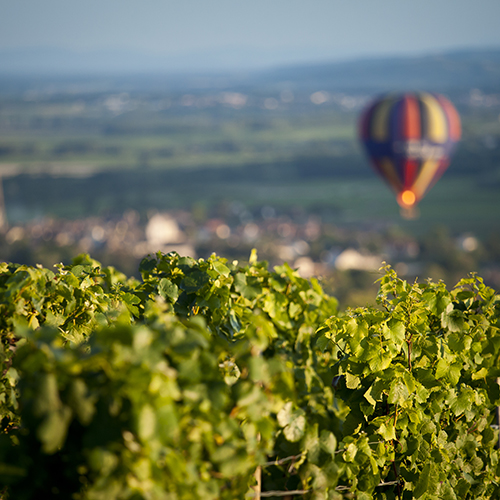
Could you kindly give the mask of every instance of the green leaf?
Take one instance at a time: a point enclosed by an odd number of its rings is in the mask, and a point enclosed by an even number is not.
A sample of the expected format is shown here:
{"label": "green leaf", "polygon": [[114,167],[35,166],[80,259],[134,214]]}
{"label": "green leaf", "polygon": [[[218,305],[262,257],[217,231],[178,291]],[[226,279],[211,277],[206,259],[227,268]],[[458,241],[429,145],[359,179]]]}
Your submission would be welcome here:
{"label": "green leaf", "polygon": [[365,399],[374,407],[375,407],[376,403],[376,398],[375,400],[372,394],[374,388],[373,384],[364,394]]}
{"label": "green leaf", "polygon": [[293,406],[292,402],[289,401],[284,405],[282,409],[278,412],[277,417],[278,422],[281,427],[285,427],[287,425],[291,422],[293,416],[293,412],[292,408]]}
{"label": "green leaf", "polygon": [[469,491],[471,487],[471,483],[465,479],[460,479],[457,484],[455,488],[456,491],[459,499],[466,498]]}
{"label": "green leaf", "polygon": [[259,296],[262,292],[261,286],[257,280],[253,277],[247,276],[243,273],[236,273],[234,276],[234,287],[236,291],[242,295],[245,299],[249,300],[253,300]]}
{"label": "green leaf", "polygon": [[478,371],[477,372],[473,372],[472,376],[472,380],[478,380],[486,377],[487,376],[488,376],[489,371],[487,368],[483,367]]}
{"label": "green leaf", "polygon": [[302,305],[294,302],[291,302],[289,306],[289,313],[291,318],[297,318],[300,314],[302,311]]}
{"label": "green leaf", "polygon": [[415,379],[412,375],[411,373],[405,371],[402,375],[402,379],[403,379],[406,386],[407,387],[410,394],[414,393],[416,390],[416,386]]}
{"label": "green leaf", "polygon": [[419,477],[413,494],[414,498],[419,498],[426,493],[429,497],[435,493],[438,483],[438,474],[436,468],[436,464],[433,462],[427,462],[424,466],[422,471]]}
{"label": "green leaf", "polygon": [[462,368],[463,368],[461,364],[459,363],[453,363],[449,368],[446,374],[446,378],[449,380],[451,385],[454,386],[459,382],[461,376]]}
{"label": "green leaf", "polygon": [[446,360],[442,358],[437,362],[436,367],[435,375],[436,379],[440,379],[444,377],[447,373],[449,369],[449,364]]}
{"label": "green leaf", "polygon": [[296,415],[290,423],[285,427],[283,431],[286,439],[291,442],[297,442],[303,437],[306,426],[306,418],[302,415]]}
{"label": "green leaf", "polygon": [[448,344],[450,347],[450,349],[458,353],[460,353],[466,350],[469,350],[472,342],[472,338],[468,335],[459,334],[455,333],[451,333],[448,338]]}
{"label": "green leaf", "polygon": [[61,408],[61,401],[59,397],[59,392],[57,382],[57,376],[53,373],[44,373],[38,376],[38,389],[36,393],[33,410],[35,415],[40,417]]}
{"label": "green leaf", "polygon": [[356,495],[356,500],[372,500],[373,498],[373,496],[372,495],[368,493],[363,491],[359,491]]}
{"label": "green leaf", "polygon": [[225,277],[229,277],[230,272],[229,268],[219,261],[213,261],[212,264],[213,268],[220,274]]}
{"label": "green leaf", "polygon": [[456,495],[452,487],[447,480],[446,482],[442,483],[440,489],[439,494],[439,498],[443,500],[458,500]]}
{"label": "green leaf", "polygon": [[135,295],[131,293],[127,292],[121,296],[121,297],[126,307],[133,315],[138,316],[139,316],[139,310],[137,306],[135,305],[140,303],[140,299]]}
{"label": "green leaf", "polygon": [[391,364],[392,360],[391,356],[387,353],[378,351],[375,355],[369,362],[369,366],[372,372],[376,372],[386,370]]}
{"label": "green leaf", "polygon": [[410,394],[406,385],[402,379],[397,378],[391,382],[390,390],[388,397],[388,402],[391,404],[401,404],[405,402],[409,398]]}
{"label": "green leaf", "polygon": [[69,397],[69,404],[71,408],[76,414],[79,420],[83,425],[87,425],[90,423],[95,412],[95,398],[89,396],[86,384],[82,379],[78,378],[71,383]]}
{"label": "green leaf", "polygon": [[306,436],[303,442],[303,448],[307,453],[307,460],[311,463],[318,464],[320,457],[321,453],[321,449],[318,437],[317,436],[317,425],[315,428],[306,434]]}
{"label": "green leaf", "polygon": [[319,442],[322,450],[334,456],[337,444],[337,441],[333,433],[327,430],[323,429],[320,434]]}
{"label": "green leaf", "polygon": [[179,287],[189,293],[196,292],[202,288],[208,283],[210,278],[205,272],[199,270],[195,270],[190,272],[182,281]]}
{"label": "green leaf", "polygon": [[154,436],[156,431],[156,417],[154,409],[151,405],[144,405],[141,410],[138,421],[138,434],[141,440],[145,442]]}
{"label": "green leaf", "polygon": [[55,314],[51,311],[50,310],[46,313],[46,317],[45,324],[49,326],[58,327],[64,324],[66,320],[67,319],[65,315],[59,313],[55,313]]}
{"label": "green leaf", "polygon": [[473,403],[473,398],[474,394],[472,390],[466,388],[461,390],[457,397],[453,398],[450,402],[450,407],[453,412],[455,416],[458,416],[465,412],[465,411],[470,409]]}
{"label": "green leaf", "polygon": [[402,346],[405,340],[406,330],[403,322],[397,320],[391,319],[388,323],[390,333],[390,337],[396,345]]}
{"label": "green leaf", "polygon": [[346,386],[350,389],[357,389],[361,383],[360,378],[350,373],[346,373]]}
{"label": "green leaf", "polygon": [[70,268],[73,275],[78,277],[82,275],[85,270],[85,267],[87,266],[79,265],[74,265],[76,266],[71,266]]}
{"label": "green leaf", "polygon": [[317,348],[324,352],[326,348],[327,348],[331,341],[330,339],[325,336],[327,335],[321,334],[316,340],[316,344]]}
{"label": "green leaf", "polygon": [[464,317],[462,311],[454,309],[453,304],[450,303],[447,307],[445,311],[441,314],[441,322],[442,326],[452,332],[460,332],[464,330],[465,324]]}
{"label": "green leaf", "polygon": [[357,453],[357,447],[355,443],[349,443],[345,448],[343,454],[343,459],[347,462],[353,462]]}
{"label": "green leaf", "polygon": [[347,331],[348,337],[347,337],[349,345],[353,354],[358,355],[362,350],[361,342],[367,335],[367,325],[363,322],[358,324],[355,319],[350,319],[347,324]]}
{"label": "green leaf", "polygon": [[383,440],[389,441],[395,439],[396,439],[395,427],[394,426],[390,421],[387,425],[384,423],[381,424],[377,432],[385,439]]}
{"label": "green leaf", "polygon": [[141,261],[139,266],[139,270],[143,275],[152,272],[155,268],[157,264],[157,263],[156,259],[147,257]]}
{"label": "green leaf", "polygon": [[78,280],[78,278],[71,273],[67,273],[64,277],[64,281],[69,287],[77,289],[79,288],[80,283]]}
{"label": "green leaf", "polygon": [[43,421],[39,426],[37,430],[37,438],[41,441],[43,453],[52,454],[63,446],[72,415],[70,408],[66,407],[59,408],[61,409],[49,412]]}
{"label": "green leaf", "polygon": [[179,291],[177,285],[168,279],[163,277],[158,284],[158,292],[161,297],[167,300],[168,299],[172,304],[177,300],[179,295]]}
{"label": "green leaf", "polygon": [[425,300],[429,306],[430,309],[434,315],[439,316],[443,313],[451,302],[448,292],[436,292],[433,290],[428,290],[423,296],[423,300]]}
{"label": "green leaf", "polygon": [[306,425],[306,422],[303,410],[299,409],[293,410],[292,402],[287,402],[277,415],[277,419],[280,426],[284,427],[283,431],[287,440],[291,442],[295,442],[299,440],[303,437]]}

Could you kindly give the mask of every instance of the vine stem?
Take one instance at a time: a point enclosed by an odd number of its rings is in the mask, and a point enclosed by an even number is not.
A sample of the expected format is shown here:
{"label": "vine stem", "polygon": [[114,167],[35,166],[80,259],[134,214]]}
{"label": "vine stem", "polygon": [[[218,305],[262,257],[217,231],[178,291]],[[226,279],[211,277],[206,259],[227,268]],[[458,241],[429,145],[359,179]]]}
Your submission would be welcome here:
{"label": "vine stem", "polygon": [[[306,452],[304,452],[299,454],[286,457],[272,461],[265,462],[260,466],[264,467],[276,465],[280,465],[290,461],[294,461],[300,458],[306,454]],[[384,441],[377,441],[375,442],[369,442],[368,445],[377,445],[381,443],[384,443]],[[347,450],[345,448],[341,448],[343,449],[335,450],[334,454],[342,453]]]}
{"label": "vine stem", "polygon": [[253,498],[257,499],[258,500],[263,496],[267,496],[266,494],[262,494],[261,490],[262,488],[262,469],[259,465],[255,471],[254,476],[257,482],[257,483],[253,488],[255,492],[253,496]]}
{"label": "vine stem", "polygon": [[401,486],[398,480],[397,479],[398,475],[395,461],[392,462],[393,469],[396,479],[397,480],[393,482],[397,484],[397,490],[398,498],[401,499],[401,492],[400,490]]}
{"label": "vine stem", "polygon": [[[497,421],[499,428],[500,426],[500,407],[497,407]],[[498,445],[498,449],[500,449],[500,434],[499,432]],[[499,384],[500,386],[500,377],[498,377],[497,380],[497,384]]]}
{"label": "vine stem", "polygon": [[394,418],[394,427],[396,427],[397,418],[398,414],[398,404],[397,402],[396,406]]}
{"label": "vine stem", "polygon": [[289,461],[295,460],[302,457],[305,453],[306,452],[296,455],[287,457],[277,460],[273,461],[269,461],[262,464],[262,466],[280,465]]}
{"label": "vine stem", "polygon": [[[254,487],[255,494],[254,497],[258,500],[260,500],[262,491],[262,467],[260,464],[256,469],[254,475],[257,484]],[[259,432],[257,436],[257,441],[260,442],[261,440],[261,435]]]}
{"label": "vine stem", "polygon": [[407,341],[408,349],[408,368],[411,373],[412,370],[411,356],[412,346],[412,341],[413,333],[411,333],[409,338],[405,341]]}
{"label": "vine stem", "polygon": [[410,341],[408,345],[408,363],[410,373],[412,371],[411,358],[411,354],[412,342]]}
{"label": "vine stem", "polygon": [[[290,490],[288,491],[272,491],[262,492],[260,495],[261,498],[268,497],[285,497],[290,496],[303,495],[312,491],[313,490]],[[394,481],[382,482],[375,487],[382,487],[386,486],[399,485],[401,484],[399,480]],[[349,486],[340,485],[335,488],[336,491],[347,491],[352,488]],[[246,496],[246,498],[256,498],[255,494],[253,495],[251,494]]]}
{"label": "vine stem", "polygon": [[[264,492],[260,494],[260,497],[283,497],[299,495],[303,495],[309,492],[311,490],[292,490],[288,491],[270,491]],[[254,495],[250,496],[246,498],[258,498]]]}

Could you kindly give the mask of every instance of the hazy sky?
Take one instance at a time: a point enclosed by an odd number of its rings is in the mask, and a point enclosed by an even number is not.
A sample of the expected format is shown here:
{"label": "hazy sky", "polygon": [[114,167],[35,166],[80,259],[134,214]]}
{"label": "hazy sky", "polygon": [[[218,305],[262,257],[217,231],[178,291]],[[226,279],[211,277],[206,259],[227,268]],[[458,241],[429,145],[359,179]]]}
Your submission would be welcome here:
{"label": "hazy sky", "polygon": [[107,49],[130,49],[174,55],[199,51],[241,48],[296,54],[299,59],[305,55],[316,53],[322,57],[341,58],[356,56],[430,52],[449,49],[491,46],[500,47],[500,0],[139,0],[0,0],[0,49],[30,47],[68,48],[82,50]]}

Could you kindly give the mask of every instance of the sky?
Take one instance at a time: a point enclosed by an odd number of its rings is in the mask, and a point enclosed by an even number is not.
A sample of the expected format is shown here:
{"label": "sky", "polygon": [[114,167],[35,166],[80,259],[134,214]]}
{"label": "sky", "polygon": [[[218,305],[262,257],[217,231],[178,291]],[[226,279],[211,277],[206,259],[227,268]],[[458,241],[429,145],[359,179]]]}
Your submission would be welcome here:
{"label": "sky", "polygon": [[237,64],[239,53],[242,60],[274,64],[324,59],[334,60],[364,57],[409,54],[421,54],[458,49],[484,47],[500,47],[500,31],[497,26],[500,15],[500,0],[139,0],[0,0],[0,51],[8,49],[62,49],[83,52],[108,51],[127,51],[174,57],[188,62],[218,56],[219,64]]}

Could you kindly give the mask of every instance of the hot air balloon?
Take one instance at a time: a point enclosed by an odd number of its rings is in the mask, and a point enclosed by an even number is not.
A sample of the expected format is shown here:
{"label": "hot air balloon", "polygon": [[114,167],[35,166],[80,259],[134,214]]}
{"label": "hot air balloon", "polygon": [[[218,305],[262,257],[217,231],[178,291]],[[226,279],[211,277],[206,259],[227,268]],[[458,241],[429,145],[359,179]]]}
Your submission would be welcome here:
{"label": "hot air balloon", "polygon": [[398,202],[402,209],[403,215],[410,216],[414,215],[417,204],[440,177],[448,166],[450,157],[461,135],[460,117],[454,107],[443,95],[421,92],[413,93],[389,94],[377,99],[370,104],[362,114],[360,122],[360,137],[375,169],[388,183],[396,193]]}

